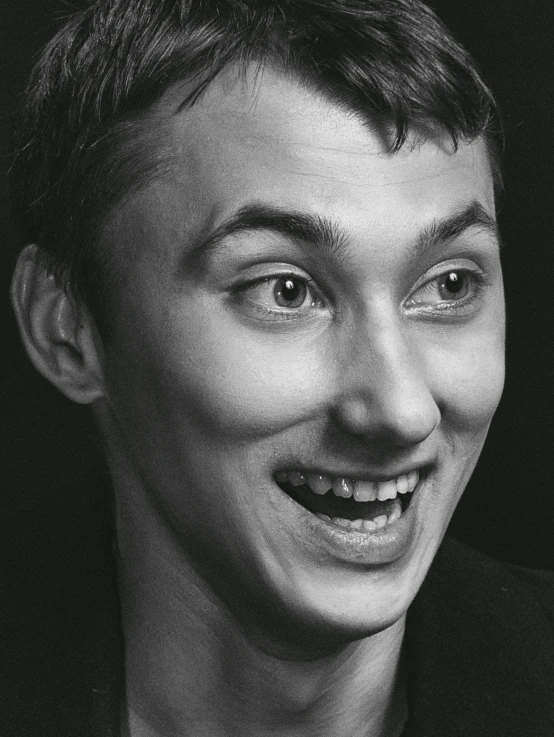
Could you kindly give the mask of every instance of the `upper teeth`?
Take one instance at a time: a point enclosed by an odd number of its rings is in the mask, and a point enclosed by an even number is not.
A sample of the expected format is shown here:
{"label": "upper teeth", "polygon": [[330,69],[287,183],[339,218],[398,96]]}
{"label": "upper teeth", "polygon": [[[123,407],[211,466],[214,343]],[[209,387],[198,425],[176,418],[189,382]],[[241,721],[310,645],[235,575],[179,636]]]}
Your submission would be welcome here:
{"label": "upper teeth", "polygon": [[379,500],[383,501],[396,498],[397,494],[403,494],[413,492],[419,482],[419,471],[415,470],[403,475],[396,478],[383,481],[370,481],[354,480],[343,477],[331,477],[326,475],[306,474],[296,471],[280,472],[276,474],[276,480],[281,483],[286,482],[290,483],[294,486],[308,485],[314,493],[321,495],[325,494],[331,489],[336,496],[347,498],[353,497],[355,501],[362,502]]}

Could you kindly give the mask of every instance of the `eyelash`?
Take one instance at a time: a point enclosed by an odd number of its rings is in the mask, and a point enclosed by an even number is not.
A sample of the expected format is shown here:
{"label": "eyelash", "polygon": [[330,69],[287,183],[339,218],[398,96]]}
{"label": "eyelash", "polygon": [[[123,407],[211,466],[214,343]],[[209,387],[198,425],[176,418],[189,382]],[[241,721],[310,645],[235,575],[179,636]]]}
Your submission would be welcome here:
{"label": "eyelash", "polygon": [[414,310],[419,314],[427,315],[448,314],[453,315],[467,312],[480,297],[488,282],[486,275],[482,272],[477,270],[454,266],[444,270],[426,281],[413,291],[411,295],[416,295],[427,288],[431,289],[434,284],[439,288],[440,281],[446,279],[451,273],[459,274],[469,281],[468,289],[472,293],[459,299],[443,300],[436,302],[429,302],[414,300],[411,296],[406,300],[405,305],[408,309]]}
{"label": "eyelash", "polygon": [[[305,275],[300,275],[293,272],[284,272],[274,275],[257,279],[247,283],[237,285],[234,289],[235,296],[244,304],[267,320],[285,320],[306,319],[316,309],[326,308],[330,301],[323,297],[320,289],[313,279]],[[461,274],[464,278],[470,280],[469,289],[473,291],[469,296],[456,300],[445,300],[433,303],[414,300],[410,296],[404,303],[404,307],[423,315],[459,315],[468,311],[480,296],[487,283],[487,277],[483,272],[471,269],[454,266],[446,269],[424,282],[411,292],[413,296],[427,288],[432,288],[433,283],[437,285],[451,273]],[[278,280],[288,278],[305,284],[314,297],[313,301],[308,307],[300,308],[269,308],[245,296],[248,291],[265,284],[275,284]]]}
{"label": "eyelash", "polygon": [[[325,309],[327,301],[323,296],[320,289],[314,280],[305,275],[300,275],[293,272],[286,272],[254,280],[245,284],[237,285],[234,290],[235,294],[242,303],[246,303],[248,307],[268,319],[284,320],[305,319],[314,308]],[[265,284],[276,284],[279,280],[288,278],[297,282],[303,282],[311,293],[313,297],[313,301],[308,307],[302,308],[289,308],[285,307],[275,308],[266,307],[248,298],[246,294],[248,291]]]}

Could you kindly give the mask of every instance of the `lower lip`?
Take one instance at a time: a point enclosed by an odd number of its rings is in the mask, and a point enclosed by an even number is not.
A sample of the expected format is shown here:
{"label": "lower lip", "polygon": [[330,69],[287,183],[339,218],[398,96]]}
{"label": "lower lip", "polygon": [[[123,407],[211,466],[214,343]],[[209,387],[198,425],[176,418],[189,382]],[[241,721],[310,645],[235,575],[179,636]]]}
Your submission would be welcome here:
{"label": "lower lip", "polygon": [[285,495],[296,508],[296,513],[303,525],[308,527],[308,534],[312,539],[316,538],[319,545],[323,544],[333,557],[359,565],[371,566],[392,563],[405,556],[412,546],[416,531],[417,509],[424,479],[421,479],[413,492],[409,506],[398,519],[382,528],[370,531],[349,529],[341,527],[332,522],[321,519],[289,497]]}

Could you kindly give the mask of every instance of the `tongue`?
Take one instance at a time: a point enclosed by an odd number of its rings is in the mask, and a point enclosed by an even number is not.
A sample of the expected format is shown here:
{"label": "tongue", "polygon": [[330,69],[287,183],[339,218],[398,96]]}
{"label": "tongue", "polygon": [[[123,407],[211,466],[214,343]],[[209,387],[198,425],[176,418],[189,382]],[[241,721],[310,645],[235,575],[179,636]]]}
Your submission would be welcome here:
{"label": "tongue", "polygon": [[389,516],[392,512],[401,502],[397,499],[381,501],[357,502],[352,498],[343,498],[335,496],[332,492],[322,495],[316,495],[306,484],[296,487],[287,483],[281,486],[293,499],[313,513],[322,513],[332,518],[337,517],[352,520],[360,519],[371,520],[382,515]]}

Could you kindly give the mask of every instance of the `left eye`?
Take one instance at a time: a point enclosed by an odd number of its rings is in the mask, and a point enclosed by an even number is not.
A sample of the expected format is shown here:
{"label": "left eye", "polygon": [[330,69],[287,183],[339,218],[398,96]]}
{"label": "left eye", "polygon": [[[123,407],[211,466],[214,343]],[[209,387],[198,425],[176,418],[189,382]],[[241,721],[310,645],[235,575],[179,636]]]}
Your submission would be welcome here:
{"label": "left eye", "polygon": [[463,269],[453,269],[429,281],[418,289],[408,302],[413,305],[447,303],[467,300],[474,296],[478,290],[479,284],[479,275]]}
{"label": "left eye", "polygon": [[244,289],[243,294],[250,301],[267,309],[299,309],[314,306],[318,303],[312,290],[305,279],[295,276],[282,276],[265,279]]}

